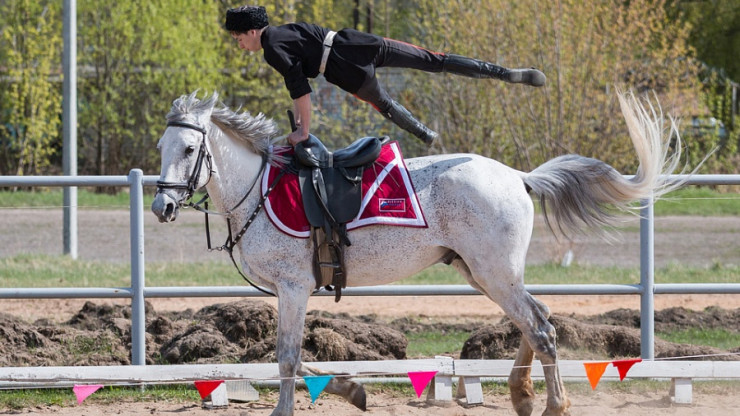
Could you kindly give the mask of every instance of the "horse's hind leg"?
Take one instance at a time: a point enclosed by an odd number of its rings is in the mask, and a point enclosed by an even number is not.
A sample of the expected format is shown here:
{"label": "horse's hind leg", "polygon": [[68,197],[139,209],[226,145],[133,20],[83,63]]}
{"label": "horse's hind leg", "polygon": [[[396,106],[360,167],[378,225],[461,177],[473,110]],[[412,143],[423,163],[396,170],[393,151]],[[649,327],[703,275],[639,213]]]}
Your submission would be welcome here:
{"label": "horse's hind leg", "polygon": [[[527,293],[522,286],[520,290],[508,294],[499,300],[504,302],[499,303],[522,332],[522,343],[516,360],[523,363],[532,360],[530,351],[537,355],[543,367],[547,391],[547,406],[542,416],[558,416],[569,415],[570,402],[566,395],[557,364],[556,341],[556,333],[554,328],[547,320],[549,316],[549,310],[540,302]],[[525,396],[520,398],[519,406],[516,410],[521,415],[526,415],[527,408],[532,411],[531,406],[532,398]],[[510,377],[521,380],[523,387],[529,375],[524,376],[514,369]],[[514,390],[512,390],[512,399],[517,400]],[[522,394],[522,389],[519,389],[516,394]]]}
{"label": "horse's hind leg", "polygon": [[531,378],[531,369],[534,353],[526,339],[522,338],[519,349],[516,356],[513,368],[508,379],[508,383],[515,412],[520,416],[530,416],[533,410],[535,395]]}
{"label": "horse's hind leg", "polygon": [[[519,329],[522,333],[522,341],[516,360],[515,366],[523,368],[513,368],[510,378],[514,383],[511,388],[512,400],[518,415],[528,415],[532,413],[534,392],[531,386],[530,368],[533,354],[537,356],[542,363],[547,387],[547,407],[542,416],[568,415],[570,403],[567,398],[557,366],[556,341],[555,329],[547,320],[550,312],[546,306],[526,292],[523,283],[523,264],[520,270],[510,265],[489,268],[473,260],[471,264],[458,259],[453,265],[469,280],[471,284],[499,305]],[[486,278],[479,270],[492,270]]]}
{"label": "horse's hind leg", "polygon": [[[508,381],[512,402],[517,415],[531,415],[534,405],[534,401],[535,395],[531,378],[531,368],[534,356],[534,352],[530,346],[526,338],[522,337],[512,370],[509,377]],[[549,316],[549,310],[546,305],[533,298],[547,318]]]}

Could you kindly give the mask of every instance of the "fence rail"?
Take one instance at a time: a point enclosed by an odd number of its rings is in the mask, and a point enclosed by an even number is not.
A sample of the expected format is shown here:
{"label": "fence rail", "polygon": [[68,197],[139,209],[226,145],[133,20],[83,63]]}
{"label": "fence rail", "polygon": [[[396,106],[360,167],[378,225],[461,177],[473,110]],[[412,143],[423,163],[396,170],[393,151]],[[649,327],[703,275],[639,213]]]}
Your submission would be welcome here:
{"label": "fence rail", "polygon": [[[48,186],[68,187],[81,186],[129,186],[130,193],[131,288],[0,288],[0,299],[83,298],[132,298],[132,365],[145,365],[145,319],[144,298],[183,297],[260,297],[266,295],[254,289],[240,286],[196,287],[145,287],[144,248],[144,226],[143,187],[156,185],[157,176],[144,176],[141,170],[135,169],[127,176],[52,176],[20,177],[0,176],[0,187],[25,187]],[[654,216],[651,204],[643,210],[640,225],[641,263],[641,284],[556,284],[526,285],[526,289],[534,295],[639,295],[641,299],[641,357],[646,360],[654,360],[654,294],[740,294],[740,283],[716,284],[655,284],[653,251],[654,239]],[[418,286],[389,285],[385,286],[350,288],[343,290],[343,296],[410,296],[481,295],[478,291],[466,285],[440,285]],[[689,185],[740,185],[740,175],[671,175],[669,179],[684,182]],[[319,292],[317,296],[335,296],[329,292]]]}

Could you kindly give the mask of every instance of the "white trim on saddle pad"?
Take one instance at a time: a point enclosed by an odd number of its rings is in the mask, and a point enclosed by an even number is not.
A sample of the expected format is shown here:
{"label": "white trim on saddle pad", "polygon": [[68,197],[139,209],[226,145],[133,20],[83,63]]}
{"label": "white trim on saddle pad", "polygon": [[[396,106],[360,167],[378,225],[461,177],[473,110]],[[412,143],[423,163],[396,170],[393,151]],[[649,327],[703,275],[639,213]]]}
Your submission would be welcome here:
{"label": "white trim on saddle pad", "polygon": [[[347,230],[373,225],[389,225],[426,228],[427,224],[421,207],[398,144],[395,140],[387,145],[393,153],[393,157],[383,169],[377,173],[377,177],[364,196],[361,205],[360,212],[357,217],[347,224]],[[397,168],[408,199],[404,198],[380,198],[376,194],[386,179],[394,181],[389,177],[394,168]],[[281,221],[268,198],[265,202],[265,210],[272,223],[281,231],[291,236],[299,238],[306,238],[310,237],[310,231],[297,230]],[[396,214],[400,211],[406,212],[407,207],[412,216],[406,218],[397,216],[375,216],[363,218],[369,207],[380,213]],[[273,167],[268,165],[262,179],[261,187],[263,196],[269,184],[270,171]],[[371,204],[378,204],[376,210]],[[374,169],[370,167],[365,171]]]}

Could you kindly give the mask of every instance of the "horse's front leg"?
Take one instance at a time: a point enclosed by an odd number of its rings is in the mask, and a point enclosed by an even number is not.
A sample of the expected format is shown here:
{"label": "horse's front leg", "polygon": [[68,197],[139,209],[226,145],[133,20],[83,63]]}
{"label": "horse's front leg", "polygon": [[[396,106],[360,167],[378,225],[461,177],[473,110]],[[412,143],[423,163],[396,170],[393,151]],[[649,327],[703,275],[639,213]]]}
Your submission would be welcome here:
{"label": "horse's front leg", "polygon": [[278,323],[277,346],[277,357],[281,379],[279,401],[271,416],[286,416],[293,415],[294,408],[296,375],[301,363],[301,350],[306,312],[308,298],[311,292],[311,288],[303,288],[293,284],[290,288],[283,287],[278,289]]}

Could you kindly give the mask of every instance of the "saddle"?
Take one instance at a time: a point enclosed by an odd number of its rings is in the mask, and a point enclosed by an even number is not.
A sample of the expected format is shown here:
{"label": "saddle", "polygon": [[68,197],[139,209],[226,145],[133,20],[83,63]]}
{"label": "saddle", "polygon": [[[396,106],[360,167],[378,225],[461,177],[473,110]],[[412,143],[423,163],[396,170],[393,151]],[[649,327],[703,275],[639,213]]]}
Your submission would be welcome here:
{"label": "saddle", "polygon": [[344,248],[351,245],[345,225],[358,215],[362,200],[362,180],[364,169],[375,161],[379,156],[382,144],[388,138],[366,137],[358,140],[346,148],[331,152],[314,135],[309,135],[308,140],[298,143],[294,149],[294,165],[297,169],[306,217],[311,225],[314,250],[313,270],[317,289],[324,286],[324,282],[330,281],[334,288],[336,303],[341,299],[341,290],[346,287],[346,271],[344,261]]}

